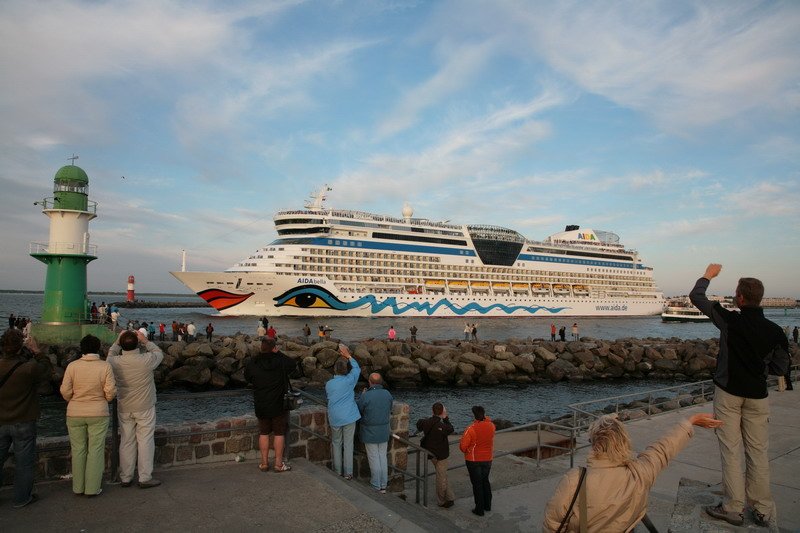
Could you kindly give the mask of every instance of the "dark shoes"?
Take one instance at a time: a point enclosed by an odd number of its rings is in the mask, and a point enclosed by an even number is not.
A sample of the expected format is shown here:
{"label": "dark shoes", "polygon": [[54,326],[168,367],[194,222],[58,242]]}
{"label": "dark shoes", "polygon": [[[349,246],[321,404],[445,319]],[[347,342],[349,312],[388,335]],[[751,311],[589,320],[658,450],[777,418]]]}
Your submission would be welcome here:
{"label": "dark shoes", "polygon": [[474,508],[470,511],[474,514],[478,516],[484,516],[484,511],[478,511],[478,510]]}
{"label": "dark shoes", "polygon": [[123,488],[128,488],[132,486],[133,482],[132,480],[130,481],[126,481],[128,482],[122,481],[120,483],[120,487]]}
{"label": "dark shoes", "polygon": [[440,507],[445,508],[449,508],[453,506],[454,505],[454,501],[450,500],[451,501],[447,501],[443,504],[439,505]]}
{"label": "dark shoes", "polygon": [[770,527],[770,520],[765,517],[765,515],[753,509],[753,520],[756,525],[760,527],[766,527],[766,528]]}
{"label": "dark shoes", "polygon": [[707,514],[716,519],[723,520],[734,526],[742,526],[744,521],[742,513],[729,512],[724,510],[722,503],[721,503],[716,506],[708,506],[704,508]]}
{"label": "dark shoes", "polygon": [[161,485],[161,481],[154,478],[151,478],[150,480],[142,482],[140,481],[138,485],[140,489],[144,489],[156,487],[160,485]]}
{"label": "dark shoes", "polygon": [[24,507],[30,504],[35,502],[39,499],[37,494],[33,493],[27,501],[23,503],[18,504],[14,504],[13,507],[15,509],[19,509]]}

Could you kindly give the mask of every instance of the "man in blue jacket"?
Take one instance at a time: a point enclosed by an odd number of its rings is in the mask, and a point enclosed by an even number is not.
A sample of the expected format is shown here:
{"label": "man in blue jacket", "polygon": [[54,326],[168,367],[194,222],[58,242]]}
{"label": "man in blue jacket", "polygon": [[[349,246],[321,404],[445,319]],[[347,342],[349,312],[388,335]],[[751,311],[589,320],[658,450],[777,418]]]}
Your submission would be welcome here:
{"label": "man in blue jacket", "polygon": [[[766,527],[777,522],[774,503],[769,488],[768,430],[769,404],[766,380],[771,361],[785,368],[772,371],[784,374],[789,363],[787,339],[778,325],[766,319],[760,304],[764,291],[763,282],[754,278],[740,278],[735,293],[735,302],[741,312],[726,310],[717,302],[711,302],[705,295],[711,280],[720,273],[722,265],[710,264],[691,292],[690,297],[693,304],[711,319],[720,332],[720,343],[714,379],[716,387],[714,398],[715,417],[724,423],[716,430],[721,454],[723,501],[716,506],[705,508],[708,514],[736,526],[742,525],[746,499],[753,504],[753,519],[758,526]],[[742,465],[742,455],[748,458]]]}
{"label": "man in blue jacket", "polygon": [[371,485],[385,495],[388,482],[388,466],[387,459],[388,443],[390,436],[390,421],[393,401],[392,395],[383,387],[382,376],[378,373],[371,373],[368,379],[370,387],[362,393],[357,402],[359,410],[362,416],[360,424],[360,439],[365,445],[371,476]]}
{"label": "man in blue jacket", "polygon": [[[339,349],[342,357],[338,358],[334,364],[334,376],[326,384],[326,393],[328,401],[328,421],[332,431],[332,458],[334,471],[349,480],[353,477],[353,446],[356,423],[361,417],[355,398],[354,390],[360,374],[360,369],[358,364],[344,345],[340,344]],[[350,362],[351,368],[347,369]]]}

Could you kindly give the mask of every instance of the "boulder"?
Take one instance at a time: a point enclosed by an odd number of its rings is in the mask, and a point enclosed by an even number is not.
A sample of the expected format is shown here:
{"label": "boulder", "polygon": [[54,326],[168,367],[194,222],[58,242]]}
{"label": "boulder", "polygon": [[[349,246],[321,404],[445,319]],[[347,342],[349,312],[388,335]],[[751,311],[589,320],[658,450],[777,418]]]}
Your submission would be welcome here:
{"label": "boulder", "polygon": [[329,368],[333,367],[336,360],[340,358],[341,354],[338,350],[325,347],[313,353],[317,360],[320,366],[324,368]]}
{"label": "boulder", "polygon": [[535,355],[542,359],[546,363],[551,363],[557,360],[557,356],[545,348],[541,346],[537,346],[534,350]]}
{"label": "boulder", "polygon": [[314,356],[310,356],[304,358],[301,363],[304,375],[310,376],[315,369],[316,371],[317,365],[317,360]]}
{"label": "boulder", "polygon": [[229,375],[233,373],[238,367],[238,362],[235,358],[231,357],[226,357],[217,360],[216,365],[216,369],[224,374]]}
{"label": "boulder", "polygon": [[410,365],[405,365],[393,368],[386,373],[387,378],[394,381],[404,381],[421,379],[419,367],[414,364]]}
{"label": "boulder", "polygon": [[194,356],[196,357],[191,357],[184,360],[184,366],[197,366],[210,369],[215,366],[214,360],[209,357],[199,356]]}
{"label": "boulder", "polygon": [[533,365],[534,357],[532,354],[522,355],[513,356],[510,361],[516,369],[527,374],[534,374],[535,370]]}
{"label": "boulder", "polygon": [[383,351],[384,352],[373,353],[372,358],[372,365],[373,369],[377,370],[382,372],[390,369],[391,366],[387,352]]}
{"label": "boulder", "polygon": [[215,369],[211,372],[210,384],[212,388],[219,389],[224,388],[230,380],[228,376],[219,371]]}
{"label": "boulder", "polygon": [[208,343],[200,343],[195,353],[200,356],[209,357],[214,357],[214,352],[212,346]]}
{"label": "boulder", "polygon": [[168,375],[167,380],[174,383],[179,383],[188,385],[192,387],[199,387],[208,383],[211,378],[211,370],[207,367],[199,365],[186,365],[171,371]]}
{"label": "boulder", "polygon": [[610,353],[609,353],[607,358],[608,358],[609,363],[612,365],[622,366],[625,362],[624,358],[612,352]]}
{"label": "boulder", "polygon": [[244,386],[248,383],[244,376],[244,368],[242,367],[235,371],[230,377],[230,381],[229,383],[235,386],[240,387]]}
{"label": "boulder", "polygon": [[319,352],[326,349],[336,351],[338,352],[338,343],[330,341],[323,341],[315,344],[311,346],[311,355],[316,357]]}
{"label": "boulder", "polygon": [[395,367],[407,365],[414,365],[415,363],[410,359],[406,357],[398,356],[390,356],[389,361],[392,367]]}
{"label": "boulder", "polygon": [[594,359],[595,355],[590,351],[580,351],[576,353],[575,352],[574,357],[575,361],[579,364],[585,364],[589,368],[594,367]]}
{"label": "boulder", "polygon": [[478,367],[485,367],[489,361],[489,360],[479,355],[472,352],[467,352],[461,354],[459,358],[459,362],[464,362],[472,364]]}
{"label": "boulder", "polygon": [[460,376],[473,376],[476,372],[476,366],[469,363],[463,362],[459,362],[457,365],[457,370]]}
{"label": "boulder", "polygon": [[560,381],[566,377],[579,373],[579,370],[571,363],[563,359],[557,359],[557,360],[549,364],[546,369],[546,374],[549,379],[554,382]]}
{"label": "boulder", "polygon": [[675,372],[679,367],[677,361],[668,359],[661,359],[653,361],[654,368],[662,371]]}
{"label": "boulder", "polygon": [[310,373],[306,373],[310,378],[313,381],[323,384],[323,385],[333,377],[333,374],[327,370],[320,368],[314,368]]}
{"label": "boulder", "polygon": [[642,361],[636,364],[636,370],[640,372],[646,373],[651,371],[653,369],[653,365],[649,362],[646,361]]}
{"label": "boulder", "polygon": [[458,366],[455,362],[436,362],[429,365],[425,371],[430,379],[437,382],[446,382],[454,377]]}
{"label": "boulder", "polygon": [[677,360],[678,358],[676,350],[672,348],[665,348],[662,353],[663,357],[668,360]]}

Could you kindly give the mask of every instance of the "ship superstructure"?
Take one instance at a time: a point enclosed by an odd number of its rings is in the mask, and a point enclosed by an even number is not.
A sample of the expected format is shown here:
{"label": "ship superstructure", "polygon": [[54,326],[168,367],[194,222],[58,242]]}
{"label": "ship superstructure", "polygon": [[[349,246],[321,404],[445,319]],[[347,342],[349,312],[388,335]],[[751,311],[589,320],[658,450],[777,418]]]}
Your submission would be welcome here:
{"label": "ship superstructure", "polygon": [[413,217],[413,210],[406,204],[402,219],[352,210],[327,209],[324,204],[327,186],[314,194],[303,210],[280,210],[274,218],[278,238],[223,272],[175,272],[171,273],[223,314],[242,315],[294,316],[606,316],[656,315],[662,312],[664,298],[654,281],[652,268],[643,264],[636,251],[623,248],[616,233],[570,226],[540,242],[529,240],[514,230],[491,225],[459,225]]}

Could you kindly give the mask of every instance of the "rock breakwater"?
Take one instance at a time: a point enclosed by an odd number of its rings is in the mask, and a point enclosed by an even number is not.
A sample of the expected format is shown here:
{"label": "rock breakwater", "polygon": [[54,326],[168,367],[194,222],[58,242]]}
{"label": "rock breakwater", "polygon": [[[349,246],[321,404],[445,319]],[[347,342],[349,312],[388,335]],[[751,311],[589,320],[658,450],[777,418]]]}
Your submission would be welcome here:
{"label": "rock breakwater", "polygon": [[[691,340],[657,338],[604,340],[588,338],[567,342],[526,339],[510,339],[504,342],[490,341],[474,342],[458,341],[412,342],[369,339],[347,344],[361,366],[363,379],[371,372],[380,372],[389,385],[396,388],[411,388],[429,385],[463,387],[512,383],[523,384],[542,382],[624,379],[695,380],[710,379],[716,364],[719,344],[717,339]],[[176,387],[205,390],[246,387],[244,372],[247,362],[259,352],[260,340],[253,336],[238,334],[208,341],[156,343],[164,350],[164,361],[155,371],[156,383],[161,390]],[[325,341],[307,345],[299,338],[280,337],[279,348],[299,363],[303,377],[293,382],[300,387],[321,387],[332,377],[333,365],[338,356],[337,342]],[[47,349],[53,366],[53,377],[49,393],[57,389],[67,364],[79,356],[77,347],[51,347]],[[800,362],[800,352],[797,345],[792,345],[793,362]]]}

